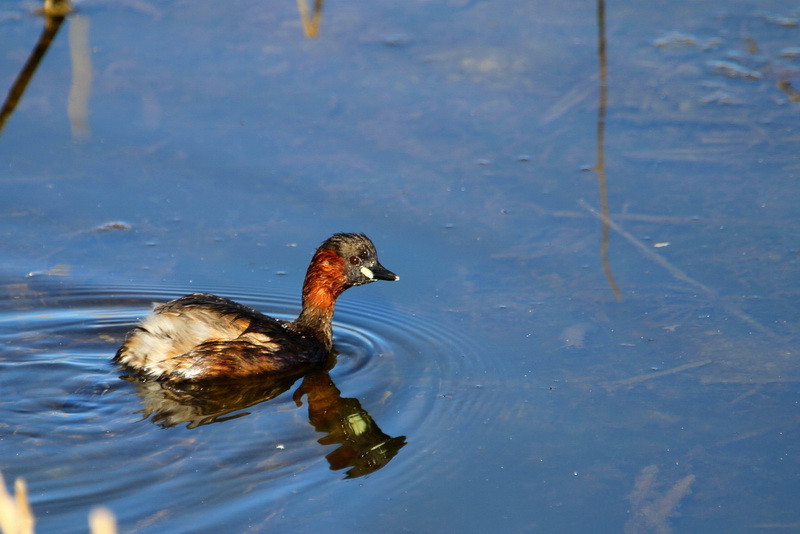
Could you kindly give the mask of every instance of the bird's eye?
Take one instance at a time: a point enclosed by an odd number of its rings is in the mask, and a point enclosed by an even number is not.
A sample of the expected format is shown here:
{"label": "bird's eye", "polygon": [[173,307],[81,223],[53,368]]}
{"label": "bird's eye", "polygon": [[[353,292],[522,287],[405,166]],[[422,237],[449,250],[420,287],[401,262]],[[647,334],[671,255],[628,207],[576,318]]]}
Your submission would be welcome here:
{"label": "bird's eye", "polygon": [[361,262],[360,258],[356,256],[351,256],[349,260],[351,264],[355,266],[360,264]]}

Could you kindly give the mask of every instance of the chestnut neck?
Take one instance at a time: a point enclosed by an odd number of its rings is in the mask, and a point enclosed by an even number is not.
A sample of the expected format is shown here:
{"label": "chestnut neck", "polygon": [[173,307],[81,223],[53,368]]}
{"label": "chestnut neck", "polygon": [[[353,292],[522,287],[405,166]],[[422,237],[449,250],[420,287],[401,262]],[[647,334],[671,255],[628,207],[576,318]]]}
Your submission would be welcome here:
{"label": "chestnut neck", "polygon": [[323,249],[317,251],[311,261],[304,280],[302,295],[302,309],[300,315],[293,323],[296,328],[312,335],[316,338],[330,351],[333,347],[332,322],[336,299],[347,288],[344,261],[338,253],[331,249]]}

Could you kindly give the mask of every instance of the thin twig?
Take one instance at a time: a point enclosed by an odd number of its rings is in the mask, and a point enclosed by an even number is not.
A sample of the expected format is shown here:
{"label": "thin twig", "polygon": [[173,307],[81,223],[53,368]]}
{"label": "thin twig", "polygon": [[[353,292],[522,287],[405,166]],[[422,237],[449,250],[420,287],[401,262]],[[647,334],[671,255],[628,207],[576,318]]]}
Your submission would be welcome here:
{"label": "thin twig", "polygon": [[[710,296],[716,297],[716,292],[711,288],[692,278],[685,272],[669,263],[665,258],[656,253],[649,247],[640,241],[612,220],[607,221],[611,228],[627,240],[632,244],[649,259],[650,259],[664,268],[675,278],[701,290]],[[592,207],[581,198],[578,202],[580,206],[599,219],[603,219],[602,214]]]}
{"label": "thin twig", "polygon": [[702,361],[689,363],[669,369],[661,371],[647,373],[620,380],[603,383],[605,384],[602,385],[608,389],[614,389],[620,386],[626,386],[674,374],[707,365],[713,362],[711,360],[704,360]]}
{"label": "thin twig", "polygon": [[[662,256],[640,241],[612,220],[608,220],[609,227],[631,243],[648,258],[664,268],[675,278],[702,291],[714,300],[718,300],[718,296],[715,290],[691,277],[685,272],[672,264]],[[780,339],[774,332],[761,324],[747,313],[731,303],[722,302],[723,310],[737,317],[755,329],[775,339]],[[590,213],[603,221],[603,215],[583,200],[579,199],[578,204]]]}

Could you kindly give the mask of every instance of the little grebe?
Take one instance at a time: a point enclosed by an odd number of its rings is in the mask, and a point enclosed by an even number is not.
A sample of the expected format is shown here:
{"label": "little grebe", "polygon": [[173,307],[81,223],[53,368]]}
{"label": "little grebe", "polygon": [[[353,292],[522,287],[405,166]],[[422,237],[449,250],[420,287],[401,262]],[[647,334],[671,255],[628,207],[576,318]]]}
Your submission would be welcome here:
{"label": "little grebe", "polygon": [[396,281],[400,278],[379,263],[374,245],[364,234],[334,234],[318,248],[309,265],[302,289],[302,309],[297,319],[289,322],[273,318],[225,298],[203,293],[196,293],[156,306],[153,312],[131,331],[114,357],[114,361],[129,367],[144,376],[168,380],[190,381],[218,378],[235,378],[259,374],[297,371],[325,361],[333,346],[332,318],[337,297],[348,288],[380,280]]}

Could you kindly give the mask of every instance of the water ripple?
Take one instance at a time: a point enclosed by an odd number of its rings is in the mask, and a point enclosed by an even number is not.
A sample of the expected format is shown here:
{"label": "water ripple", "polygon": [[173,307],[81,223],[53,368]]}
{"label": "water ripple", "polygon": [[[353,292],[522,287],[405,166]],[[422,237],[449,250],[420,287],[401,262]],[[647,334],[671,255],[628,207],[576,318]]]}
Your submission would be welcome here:
{"label": "water ripple", "polygon": [[[156,303],[193,291],[192,287],[94,286],[34,280],[4,287],[0,312],[0,381],[4,395],[0,405],[4,414],[0,429],[0,467],[9,477],[24,476],[40,498],[33,506],[46,511],[45,524],[77,507],[115,502],[129,510],[133,502],[140,508],[127,521],[153,521],[164,526],[160,508],[169,503],[167,518],[178,518],[202,502],[208,502],[215,521],[234,521],[235,510],[250,509],[305,491],[311,497],[341,480],[378,472],[399,489],[418,483],[437,455],[437,465],[448,461],[445,453],[481,420],[497,388],[485,381],[495,374],[462,333],[454,333],[431,319],[347,295],[338,303],[334,326],[337,362],[330,372],[282,382],[239,381],[218,391],[201,388],[179,388],[119,379],[120,371],[109,361],[128,329]],[[298,296],[286,292],[263,295],[234,288],[211,288],[215,292],[281,318],[294,318],[299,307]]]}

